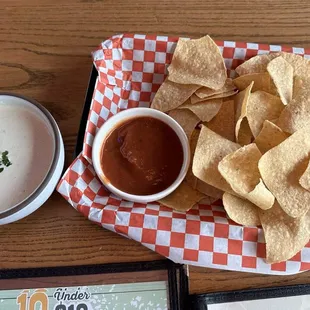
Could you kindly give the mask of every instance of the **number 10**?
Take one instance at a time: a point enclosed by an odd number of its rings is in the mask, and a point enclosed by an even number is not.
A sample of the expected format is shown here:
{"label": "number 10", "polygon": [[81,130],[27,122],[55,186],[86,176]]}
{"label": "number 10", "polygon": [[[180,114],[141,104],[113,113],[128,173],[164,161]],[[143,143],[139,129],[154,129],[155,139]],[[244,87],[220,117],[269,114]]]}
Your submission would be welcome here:
{"label": "number 10", "polygon": [[[35,310],[38,302],[41,306],[40,310],[49,310],[48,308],[49,304],[48,297],[45,289],[37,289],[30,297],[28,302],[28,296],[29,290],[25,290],[17,297],[17,301],[16,302],[19,306],[19,310]],[[60,304],[55,307],[54,310],[88,310],[88,306],[86,304],[82,303],[75,306],[76,305],[69,305],[68,307],[65,305]]]}
{"label": "number 10", "polygon": [[17,301],[16,302],[19,306],[19,310],[35,310],[35,307],[37,303],[41,303],[41,309],[44,310],[48,310],[48,298],[46,294],[46,290],[44,289],[37,289],[30,297],[29,302],[27,298],[29,291],[27,290],[22,291],[22,293],[17,297]]}

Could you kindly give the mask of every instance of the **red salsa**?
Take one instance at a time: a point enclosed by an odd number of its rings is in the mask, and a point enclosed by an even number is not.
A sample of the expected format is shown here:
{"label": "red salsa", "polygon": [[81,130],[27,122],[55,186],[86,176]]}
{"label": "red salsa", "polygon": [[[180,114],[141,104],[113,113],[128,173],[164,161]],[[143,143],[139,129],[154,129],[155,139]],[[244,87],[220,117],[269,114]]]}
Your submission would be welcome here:
{"label": "red salsa", "polygon": [[122,123],[111,132],[104,142],[101,151],[101,166],[105,176],[111,184],[120,190],[135,195],[149,195],[157,193],[169,187],[176,179],[180,173],[184,157],[182,145],[180,139],[172,128],[160,120],[150,117],[138,117],[126,121]]}

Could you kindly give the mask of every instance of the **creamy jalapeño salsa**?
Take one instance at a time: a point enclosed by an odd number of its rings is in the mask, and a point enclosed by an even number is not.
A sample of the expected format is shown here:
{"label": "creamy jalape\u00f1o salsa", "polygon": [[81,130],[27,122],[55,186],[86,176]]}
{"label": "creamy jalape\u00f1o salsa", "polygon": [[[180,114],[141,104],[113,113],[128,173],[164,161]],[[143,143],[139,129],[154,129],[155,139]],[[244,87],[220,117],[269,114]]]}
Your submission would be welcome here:
{"label": "creamy jalape\u00f1o salsa", "polygon": [[51,165],[55,150],[55,143],[53,133],[45,120],[44,114],[33,105],[20,98],[8,96],[0,96],[0,212],[6,211],[24,200],[35,191],[45,178]]}

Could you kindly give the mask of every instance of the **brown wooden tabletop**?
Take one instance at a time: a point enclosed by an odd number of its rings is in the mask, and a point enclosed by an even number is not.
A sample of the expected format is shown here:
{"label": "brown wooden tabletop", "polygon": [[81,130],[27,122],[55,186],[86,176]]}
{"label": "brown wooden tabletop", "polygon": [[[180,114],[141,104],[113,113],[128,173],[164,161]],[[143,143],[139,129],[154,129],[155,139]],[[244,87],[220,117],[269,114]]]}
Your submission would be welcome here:
{"label": "brown wooden tabletop", "polygon": [[[50,110],[58,123],[62,132],[66,149],[66,164],[68,165],[72,159],[85,94],[92,62],[90,52],[103,40],[114,34],[123,32],[144,33],[198,37],[208,33],[215,39],[291,45],[305,47],[310,47],[310,2],[306,0],[254,0],[250,1],[236,0],[232,1],[226,0],[90,0],[0,0],[0,91],[10,91],[34,98]],[[54,193],[47,203],[32,215],[16,223],[0,227],[0,268],[17,268],[51,266],[62,266],[119,262],[143,261],[161,259],[161,256],[134,242],[94,225],[77,212],[58,194]],[[190,292],[195,293],[305,283],[310,283],[310,272],[289,276],[269,276],[190,267]]]}

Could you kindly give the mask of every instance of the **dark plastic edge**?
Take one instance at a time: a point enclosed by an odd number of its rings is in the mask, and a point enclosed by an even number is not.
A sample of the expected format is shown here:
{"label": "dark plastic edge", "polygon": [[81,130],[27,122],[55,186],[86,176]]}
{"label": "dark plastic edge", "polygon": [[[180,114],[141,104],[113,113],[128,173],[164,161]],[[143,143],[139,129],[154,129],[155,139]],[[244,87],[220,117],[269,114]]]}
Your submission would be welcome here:
{"label": "dark plastic edge", "polygon": [[179,305],[178,296],[177,280],[176,269],[174,268],[170,268],[172,269],[168,269],[168,280],[169,294],[169,298],[170,308],[173,309],[180,309]]}
{"label": "dark plastic edge", "polygon": [[176,265],[172,262],[168,260],[161,260],[157,261],[142,262],[124,263],[117,263],[94,265],[70,266],[56,267],[36,268],[14,269],[0,269],[0,280],[6,279],[23,278],[48,277],[53,276],[60,276],[83,275],[95,274],[114,273],[129,272],[142,271],[146,271],[176,268],[181,268],[180,265]]}
{"label": "dark plastic edge", "polygon": [[188,270],[188,266],[186,265],[182,265],[182,268],[180,272],[180,280],[179,278],[180,287],[179,291],[180,291],[180,301],[181,307],[180,307],[182,310],[182,304],[184,310],[190,308],[187,306],[188,302],[189,290]]}
{"label": "dark plastic edge", "polygon": [[283,286],[279,287],[263,288],[248,290],[243,290],[227,292],[220,292],[205,294],[189,295],[189,308],[192,310],[208,310],[208,305],[213,304],[242,301],[255,300],[274,298],[286,297],[291,296],[306,295],[310,294],[310,285],[306,284],[300,284],[302,285]]}
{"label": "dark plastic edge", "polygon": [[75,158],[82,152],[84,139],[85,132],[88,118],[89,110],[91,105],[94,89],[98,75],[98,73],[94,65],[93,64],[89,79],[88,87],[86,93],[84,101],[84,105],[81,118],[79,129],[77,137],[76,146],[73,154],[74,158]]}

